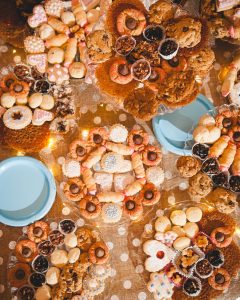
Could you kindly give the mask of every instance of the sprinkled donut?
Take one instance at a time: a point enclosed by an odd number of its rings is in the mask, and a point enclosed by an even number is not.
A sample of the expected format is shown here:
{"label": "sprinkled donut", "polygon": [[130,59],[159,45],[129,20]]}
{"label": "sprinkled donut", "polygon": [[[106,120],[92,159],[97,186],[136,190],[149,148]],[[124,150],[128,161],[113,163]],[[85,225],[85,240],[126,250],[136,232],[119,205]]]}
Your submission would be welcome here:
{"label": "sprinkled donut", "polygon": [[3,121],[6,127],[7,127],[14,130],[19,130],[24,128],[30,124],[32,120],[32,113],[31,109],[25,106],[14,106],[6,111],[3,116]]}
{"label": "sprinkled donut", "polygon": [[146,133],[142,130],[132,130],[129,135],[128,139],[128,143],[130,147],[133,147],[135,151],[141,150],[148,144],[149,140],[148,134]]}

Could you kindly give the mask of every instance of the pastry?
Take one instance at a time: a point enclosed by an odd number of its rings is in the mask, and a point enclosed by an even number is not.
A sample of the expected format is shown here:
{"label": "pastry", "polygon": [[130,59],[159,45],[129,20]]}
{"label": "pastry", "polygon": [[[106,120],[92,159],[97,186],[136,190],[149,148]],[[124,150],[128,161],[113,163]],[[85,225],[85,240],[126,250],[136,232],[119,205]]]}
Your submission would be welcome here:
{"label": "pastry", "polygon": [[18,261],[23,262],[30,262],[36,257],[37,253],[37,249],[36,244],[32,241],[24,239],[24,240],[19,241],[16,245],[16,246],[15,250]]}
{"label": "pastry", "polygon": [[224,263],[224,257],[223,253],[219,250],[217,249],[213,249],[215,250],[211,250],[207,252],[205,258],[210,262],[212,266],[216,268],[220,268]]}
{"label": "pastry", "polygon": [[67,264],[68,260],[68,256],[66,251],[64,250],[56,249],[51,255],[51,262],[53,266],[58,267],[62,267]]}
{"label": "pastry", "polygon": [[28,285],[23,285],[25,286],[20,287],[17,292],[17,297],[20,299],[34,299],[35,295],[35,292],[34,288]]}
{"label": "pastry", "polygon": [[56,267],[50,267],[47,272],[46,275],[46,283],[50,285],[56,285],[59,281],[60,273],[60,269]]}
{"label": "pastry", "polygon": [[49,239],[52,244],[56,246],[62,245],[64,242],[64,235],[58,230],[55,230],[51,231],[49,235]]}
{"label": "pastry", "polygon": [[194,238],[197,234],[199,232],[199,228],[197,224],[193,222],[188,222],[184,225],[183,229],[187,237],[192,238]]}
{"label": "pastry", "polygon": [[158,272],[155,272],[150,275],[150,280],[147,285],[148,290],[152,293],[155,300],[164,299],[171,299],[172,296],[174,291],[173,290],[174,284],[168,279],[167,275],[162,272],[156,273]]}
{"label": "pastry", "polygon": [[151,5],[149,9],[149,21],[152,23],[161,24],[167,21],[172,18],[173,18],[174,14],[174,10],[172,4],[167,1],[164,1],[160,0]]}
{"label": "pastry", "polygon": [[193,135],[195,142],[200,143],[207,143],[211,144],[216,142],[220,137],[221,136],[221,132],[219,128],[214,125],[206,126],[200,125],[196,127],[193,132]]}
{"label": "pastry", "polygon": [[133,63],[131,69],[132,74],[134,79],[138,81],[144,81],[148,79],[151,73],[151,67],[149,61],[145,59],[139,59]]}
{"label": "pastry", "polygon": [[96,194],[97,189],[95,180],[93,176],[93,171],[92,173],[91,169],[84,169],[82,173],[82,175],[83,181],[87,189],[89,194],[94,195]]}
{"label": "pastry", "polygon": [[46,257],[42,255],[37,255],[39,256],[36,256],[32,262],[32,267],[35,272],[40,273],[44,273],[48,270],[49,266],[49,263]]}
{"label": "pastry", "polygon": [[189,190],[188,188],[189,193],[193,196],[199,196],[204,197],[211,192],[212,188],[212,183],[211,178],[207,175],[203,173],[200,172],[198,173],[189,179]]}
{"label": "pastry", "polygon": [[179,55],[175,56],[172,59],[168,60],[164,60],[164,58],[161,62],[161,66],[162,68],[167,74],[175,72],[179,72],[184,71],[187,69],[188,65],[186,59],[182,56],[177,56]]}
{"label": "pastry", "polygon": [[78,239],[78,243],[77,245],[80,249],[80,250],[84,251],[88,251],[92,243],[96,242],[96,238],[90,229],[82,227],[77,229],[76,234]]}
{"label": "pastry", "polygon": [[112,142],[119,143],[124,143],[127,139],[128,135],[128,131],[126,127],[120,124],[116,124],[112,126],[111,127],[109,131],[109,138]]}
{"label": "pastry", "polygon": [[154,205],[159,202],[160,198],[161,195],[159,190],[151,183],[148,183],[144,185],[142,190],[141,191],[139,195],[139,199],[140,199],[144,207],[145,206],[149,206]]}
{"label": "pastry", "polygon": [[89,253],[89,255],[90,261],[95,264],[102,264],[106,263],[109,258],[109,250],[107,246],[102,242],[98,242],[90,246],[88,253]]}
{"label": "pastry", "polygon": [[45,23],[41,25],[39,29],[39,35],[42,40],[47,40],[52,38],[55,34],[55,32],[53,28],[48,24]]}
{"label": "pastry", "polygon": [[53,254],[51,253],[55,250],[55,246],[48,240],[44,240],[46,241],[43,241],[38,244],[38,248],[39,254],[41,254],[47,256],[51,254]]}
{"label": "pastry", "polygon": [[95,173],[94,176],[95,181],[100,187],[100,188],[103,192],[107,192],[111,191],[113,182],[113,174],[106,173],[102,172],[104,173],[98,172],[100,173]]}
{"label": "pastry", "polygon": [[103,170],[104,171],[108,173],[115,173],[119,171],[120,169],[121,164],[123,160],[123,156],[120,154],[113,152],[107,152],[109,153],[104,154],[101,160],[101,166]]}
{"label": "pastry", "polygon": [[201,292],[202,288],[201,282],[198,278],[194,277],[190,277],[192,278],[188,278],[184,283],[183,288],[184,293],[191,297],[194,297],[198,296]]}
{"label": "pastry", "polygon": [[133,75],[131,71],[130,67],[125,59],[121,58],[117,59],[119,60],[114,60],[111,66],[110,65],[109,73],[110,79],[115,83],[124,85],[130,83],[133,79]]}
{"label": "pastry", "polygon": [[193,146],[192,151],[193,155],[194,155],[201,159],[205,159],[208,155],[209,151],[209,146],[204,144],[198,143],[197,143]]}
{"label": "pastry", "polygon": [[195,175],[199,172],[201,168],[201,164],[199,160],[191,156],[180,156],[182,157],[178,158],[176,166],[178,171],[182,177],[191,177]]}
{"label": "pastry", "polygon": [[48,50],[47,58],[49,63],[52,64],[61,64],[63,62],[64,58],[64,50],[59,47],[53,47]]}
{"label": "pastry", "polygon": [[126,197],[123,202],[123,212],[129,216],[130,220],[137,220],[142,216],[143,212],[143,207],[140,199],[135,197]]}
{"label": "pastry", "polygon": [[118,192],[113,192],[109,191],[111,192],[102,192],[98,193],[98,195],[97,196],[100,202],[106,202],[119,203],[123,201],[124,199],[124,195],[122,193]]}
{"label": "pastry", "polygon": [[183,226],[185,225],[187,221],[185,212],[181,210],[175,210],[171,212],[170,217],[171,222],[175,225],[179,226]]}
{"label": "pastry", "polygon": [[162,217],[158,217],[155,223],[155,230],[158,232],[163,232],[161,233],[171,230],[171,223],[169,219],[165,216],[160,216]]}
{"label": "pastry", "polygon": [[237,207],[236,194],[235,194],[232,192],[225,189],[225,188],[218,187],[212,191],[208,196],[208,199],[212,205],[213,204],[216,208],[216,209],[223,213],[224,213],[228,214],[234,212]]}
{"label": "pastry", "polygon": [[190,222],[194,222],[196,223],[200,221],[202,217],[203,214],[201,209],[198,207],[189,207],[186,211],[186,216],[188,221]]}
{"label": "pastry", "polygon": [[92,143],[94,147],[95,146],[104,145],[109,136],[108,132],[107,131],[104,127],[96,127],[98,128],[94,128],[89,131],[88,139],[91,145]]}
{"label": "pastry", "polygon": [[219,173],[220,173],[220,168],[218,160],[215,158],[209,158],[205,160],[202,165],[202,172],[203,172],[209,175],[215,175]]}
{"label": "pastry", "polygon": [[13,267],[9,268],[7,275],[8,281],[10,282],[11,286],[18,288],[22,286],[28,282],[28,277],[30,274],[31,270],[29,265],[25,263],[16,263]]}
{"label": "pastry", "polygon": [[54,116],[55,115],[51,112],[36,108],[34,111],[32,119],[32,124],[38,126],[40,126],[44,124],[45,122],[49,122],[53,120]]}
{"label": "pastry", "polygon": [[81,173],[81,167],[78,161],[71,159],[67,159],[66,161],[65,159],[62,165],[62,171],[65,176],[69,178],[80,177]]}
{"label": "pastry", "polygon": [[209,279],[208,280],[209,285],[213,288],[217,290],[224,290],[228,288],[230,284],[231,278],[229,273],[223,268],[217,268],[219,269],[215,269],[213,273]]}
{"label": "pastry", "polygon": [[34,109],[40,106],[42,102],[43,98],[43,95],[40,93],[34,93],[29,97],[28,102],[30,107]]}
{"label": "pastry", "polygon": [[161,62],[161,59],[158,53],[158,50],[159,44],[157,41],[149,42],[151,41],[141,40],[136,44],[135,48],[131,51],[130,56],[131,57],[135,59],[135,60],[144,59],[148,60],[151,66],[154,67],[159,67]]}
{"label": "pastry", "polygon": [[119,221],[121,219],[122,215],[122,209],[121,205],[114,203],[105,203],[102,207],[102,215],[101,213],[102,218],[105,223],[115,223]]}
{"label": "pastry", "polygon": [[70,219],[64,219],[59,222],[59,231],[64,234],[68,234],[73,233],[76,231],[76,226],[75,222]]}
{"label": "pastry", "polygon": [[34,242],[37,243],[41,242],[42,241],[47,239],[49,232],[49,226],[46,222],[42,221],[37,221],[29,226],[28,229],[27,234],[29,239]]}
{"label": "pastry", "polygon": [[214,244],[219,248],[223,248],[228,247],[231,243],[233,239],[232,236],[233,232],[233,228],[230,226],[226,226],[222,227],[218,227],[216,228],[212,231],[210,236],[213,243]]}
{"label": "pastry", "polygon": [[40,108],[44,110],[51,110],[53,109],[55,104],[53,96],[49,95],[45,95],[47,94],[43,95],[41,105],[40,103]]}
{"label": "pastry", "polygon": [[8,109],[6,108],[10,108],[15,104],[16,100],[15,96],[13,96],[9,93],[3,93],[1,96],[1,104],[4,108]]}
{"label": "pastry", "polygon": [[83,216],[84,217],[88,219],[92,219],[96,218],[100,215],[101,211],[101,205],[97,197],[85,196],[80,202],[79,204],[80,212]]}
{"label": "pastry", "polygon": [[29,84],[27,82],[23,81],[15,81],[10,85],[9,90],[9,91],[11,95],[16,97],[27,96],[29,92],[30,88]]}
{"label": "pastry", "polygon": [[181,251],[189,247],[191,243],[191,241],[189,237],[179,237],[173,242],[173,246],[175,250],[179,250]]}
{"label": "pastry", "polygon": [[176,232],[169,230],[164,233],[160,232],[156,232],[155,236],[154,234],[154,239],[155,239],[161,242],[170,247],[171,247],[174,241],[178,236]]}
{"label": "pastry", "polygon": [[132,157],[132,164],[133,168],[136,178],[145,178],[145,171],[141,155],[139,153],[135,152],[134,152],[131,157]]}
{"label": "pastry", "polygon": [[39,53],[43,53],[45,49],[44,43],[42,39],[36,36],[29,36],[24,39],[24,47],[27,52],[33,54]]}
{"label": "pastry", "polygon": [[232,164],[234,160],[236,154],[237,146],[235,144],[231,143],[229,143],[222,154],[218,159],[219,165],[220,170],[224,172],[224,171],[228,171],[228,170]]}
{"label": "pastry", "polygon": [[50,68],[49,67],[47,71],[48,73],[48,80],[51,82],[53,82],[60,85],[65,81],[67,81],[69,78],[68,69],[65,67],[63,67],[59,64],[54,64],[54,66]]}
{"label": "pastry", "polygon": [[177,40],[172,38],[168,38],[164,40],[160,43],[158,50],[159,54],[163,59],[168,60],[172,60],[177,54],[179,49],[179,45]]}
{"label": "pastry", "polygon": [[203,49],[197,53],[192,55],[189,57],[187,62],[188,68],[192,69],[195,73],[201,76],[205,76],[210,70],[212,66],[215,59],[215,56],[213,51],[209,48],[205,48]]}
{"label": "pastry", "polygon": [[158,165],[161,161],[162,159],[162,155],[161,151],[158,147],[152,146],[146,146],[143,152],[143,163],[148,166],[154,166]]}
{"label": "pastry", "polygon": [[103,154],[106,152],[106,148],[102,146],[98,148],[97,149],[90,153],[86,160],[84,160],[83,164],[82,162],[82,166],[89,169],[91,168],[102,159]]}
{"label": "pastry", "polygon": [[210,264],[208,260],[204,259],[199,260],[196,264],[195,271],[197,275],[204,279],[210,277],[213,272],[213,268],[211,264]]}
{"label": "pastry", "polygon": [[134,48],[135,48],[136,44],[136,39],[134,37],[126,35],[122,36],[121,36],[116,40],[115,45],[115,51],[120,55],[126,56],[131,53]]}
{"label": "pastry", "polygon": [[16,81],[16,76],[15,78],[14,74],[13,74],[9,73],[11,74],[5,75],[5,76],[1,78],[0,82],[0,86],[3,92],[8,92],[11,85]]}
{"label": "pastry", "polygon": [[74,62],[70,64],[69,69],[69,73],[72,78],[81,79],[85,77],[87,71],[85,65],[81,62]]}
{"label": "pastry", "polygon": [[128,185],[134,182],[134,176],[129,173],[124,173],[122,174],[114,174],[114,188],[116,192],[123,192]]}
{"label": "pastry", "polygon": [[68,259],[69,263],[72,263],[70,264],[77,262],[80,256],[81,251],[80,250],[77,246],[76,248],[69,249],[71,250],[68,252]]}
{"label": "pastry", "polygon": [[106,145],[107,150],[110,151],[114,152],[120,155],[129,155],[133,154],[134,150],[134,149],[129,146],[123,144],[110,142],[107,142]]}
{"label": "pastry", "polygon": [[87,155],[89,152],[91,148],[89,144],[86,142],[79,139],[72,141],[70,145],[69,146],[69,150],[71,157],[78,160],[78,161],[82,161],[82,160],[86,159]]}
{"label": "pastry", "polygon": [[163,183],[164,179],[164,172],[162,168],[158,166],[154,166],[156,167],[151,167],[146,170],[146,178],[147,182],[153,183],[156,187],[158,187]]}

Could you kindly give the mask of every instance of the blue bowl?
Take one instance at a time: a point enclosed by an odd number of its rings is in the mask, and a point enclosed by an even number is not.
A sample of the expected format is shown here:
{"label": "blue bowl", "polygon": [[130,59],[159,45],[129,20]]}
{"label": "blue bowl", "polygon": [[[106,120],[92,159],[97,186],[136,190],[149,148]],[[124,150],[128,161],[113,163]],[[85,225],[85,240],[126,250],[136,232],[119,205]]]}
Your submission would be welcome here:
{"label": "blue bowl", "polygon": [[30,157],[20,156],[4,160],[0,164],[0,222],[13,226],[25,226],[42,218],[49,212],[54,202],[56,194],[56,187],[54,177],[45,165],[39,161]]}

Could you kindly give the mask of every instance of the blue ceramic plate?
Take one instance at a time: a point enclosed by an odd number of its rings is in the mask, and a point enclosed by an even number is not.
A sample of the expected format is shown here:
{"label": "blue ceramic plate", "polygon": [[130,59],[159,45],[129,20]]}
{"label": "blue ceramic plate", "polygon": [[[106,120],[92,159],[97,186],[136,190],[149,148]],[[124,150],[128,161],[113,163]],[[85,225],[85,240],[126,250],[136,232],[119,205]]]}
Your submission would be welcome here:
{"label": "blue ceramic plate", "polygon": [[56,187],[54,178],[46,166],[39,161],[30,157],[23,156],[21,157],[15,157],[5,160],[0,163],[0,222],[13,226],[24,226],[42,218],[48,213],[52,206],[56,195]]}
{"label": "blue ceramic plate", "polygon": [[214,109],[213,105],[206,97],[201,94],[199,94],[195,101],[188,105],[171,113],[166,114],[155,117],[152,122],[155,135],[157,139],[164,148],[169,151],[179,155],[191,155],[191,147],[185,145],[191,145],[192,138],[191,130],[196,126],[198,121],[201,116],[209,111]]}

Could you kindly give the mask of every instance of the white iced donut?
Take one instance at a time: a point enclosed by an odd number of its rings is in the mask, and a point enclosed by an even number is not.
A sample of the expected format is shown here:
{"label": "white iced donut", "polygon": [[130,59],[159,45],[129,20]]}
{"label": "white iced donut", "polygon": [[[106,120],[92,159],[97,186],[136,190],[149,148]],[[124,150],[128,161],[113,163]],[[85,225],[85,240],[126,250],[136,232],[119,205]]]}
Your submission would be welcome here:
{"label": "white iced donut", "polygon": [[32,120],[32,113],[31,109],[25,106],[14,106],[6,111],[3,116],[3,121],[6,127],[7,127],[14,130],[19,130],[24,128],[30,124]]}
{"label": "white iced donut", "polygon": [[10,108],[15,104],[16,100],[14,96],[10,95],[10,93],[4,93],[3,95],[2,93],[1,100],[1,105],[5,108]]}

